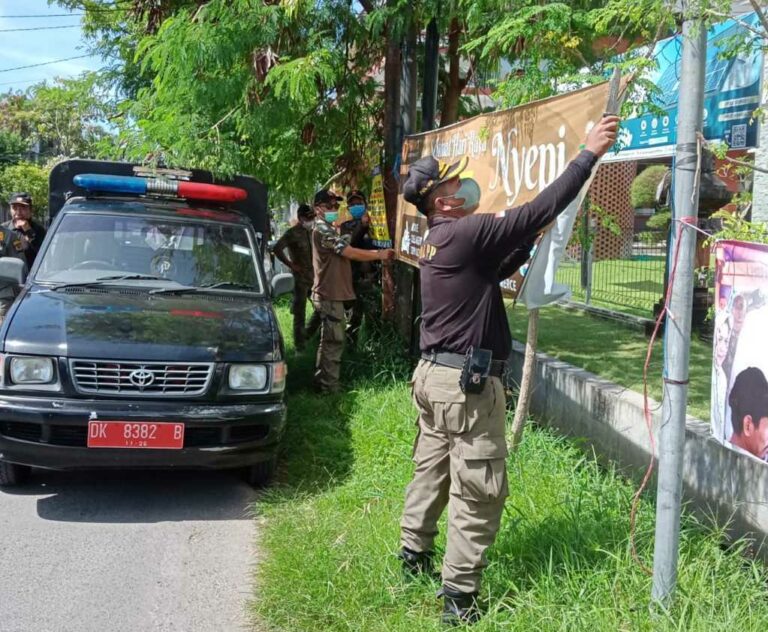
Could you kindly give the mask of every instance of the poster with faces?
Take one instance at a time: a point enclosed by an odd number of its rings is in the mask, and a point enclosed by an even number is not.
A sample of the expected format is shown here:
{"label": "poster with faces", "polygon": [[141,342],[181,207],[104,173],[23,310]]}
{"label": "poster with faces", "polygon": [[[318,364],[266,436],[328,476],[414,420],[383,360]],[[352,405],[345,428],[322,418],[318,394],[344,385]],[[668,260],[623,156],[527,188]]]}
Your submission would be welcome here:
{"label": "poster with faces", "polygon": [[711,408],[711,423],[713,436],[728,446],[763,460],[768,459],[768,326],[768,245],[734,241],[722,241],[716,245],[716,274]]}

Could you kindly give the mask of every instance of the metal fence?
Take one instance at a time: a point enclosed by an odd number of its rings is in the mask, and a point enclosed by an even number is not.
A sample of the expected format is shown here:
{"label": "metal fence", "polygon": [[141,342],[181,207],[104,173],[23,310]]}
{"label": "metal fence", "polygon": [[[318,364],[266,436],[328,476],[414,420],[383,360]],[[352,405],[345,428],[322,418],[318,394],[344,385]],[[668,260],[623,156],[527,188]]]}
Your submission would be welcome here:
{"label": "metal fence", "polygon": [[558,270],[557,281],[570,287],[572,294],[572,301],[604,308],[614,311],[649,318],[654,318],[654,307],[662,298],[664,289],[667,243],[666,232],[645,231],[626,236],[628,240],[627,247],[623,249],[622,256],[614,258],[595,258],[592,251],[582,254],[580,247],[573,247],[568,249]]}

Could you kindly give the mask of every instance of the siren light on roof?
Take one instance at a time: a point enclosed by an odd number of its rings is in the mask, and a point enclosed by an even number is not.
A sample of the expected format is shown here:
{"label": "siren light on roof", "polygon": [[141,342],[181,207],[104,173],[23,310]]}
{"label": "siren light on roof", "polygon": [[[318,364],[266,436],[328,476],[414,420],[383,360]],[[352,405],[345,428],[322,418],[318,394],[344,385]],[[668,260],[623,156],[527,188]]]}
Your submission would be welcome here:
{"label": "siren light on roof", "polygon": [[74,184],[91,192],[132,194],[136,195],[157,194],[170,195],[182,198],[230,203],[245,200],[248,194],[244,189],[233,187],[185,181],[177,181],[152,178],[95,174],[79,174],[73,177]]}

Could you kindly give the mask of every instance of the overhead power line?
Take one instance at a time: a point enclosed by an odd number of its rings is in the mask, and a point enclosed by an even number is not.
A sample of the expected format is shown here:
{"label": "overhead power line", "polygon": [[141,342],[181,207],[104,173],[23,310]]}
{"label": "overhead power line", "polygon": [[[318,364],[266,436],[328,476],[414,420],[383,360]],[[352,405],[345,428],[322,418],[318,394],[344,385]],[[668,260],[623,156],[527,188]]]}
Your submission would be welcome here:
{"label": "overhead power line", "polygon": [[[44,18],[67,17],[76,17],[86,15],[85,13],[62,13],[60,14],[25,14],[27,15],[20,14],[4,15],[0,15],[0,19],[40,19]],[[109,9],[109,11],[114,11],[117,9]]]}
{"label": "overhead power line", "polygon": [[88,15],[88,13],[101,13],[116,12],[122,9],[114,7],[116,8],[97,8],[91,9],[87,12],[52,14],[22,14],[0,15],[0,19],[40,19],[49,18],[72,17],[80,17]]}
{"label": "overhead power line", "polygon": [[59,59],[33,64],[8,68],[0,69],[0,73],[10,72],[12,71],[31,68],[55,64],[73,60],[91,57],[97,54],[93,53],[90,53],[88,54],[82,55]]}
{"label": "overhead power line", "polygon": [[79,23],[74,25],[47,26],[40,27],[18,28],[4,29],[0,29],[0,33],[22,32],[29,31],[54,30],[60,29],[64,29],[79,28]]}

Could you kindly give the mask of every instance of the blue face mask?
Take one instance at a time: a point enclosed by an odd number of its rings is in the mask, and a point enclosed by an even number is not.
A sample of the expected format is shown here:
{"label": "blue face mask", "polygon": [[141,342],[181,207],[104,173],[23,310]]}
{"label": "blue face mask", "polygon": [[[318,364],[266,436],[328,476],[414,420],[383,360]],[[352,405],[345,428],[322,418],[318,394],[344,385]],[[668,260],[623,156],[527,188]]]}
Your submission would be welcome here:
{"label": "blue face mask", "polygon": [[365,213],[366,209],[365,205],[361,204],[349,206],[349,210],[350,214],[353,218],[357,220],[361,218]]}
{"label": "blue face mask", "polygon": [[338,218],[338,211],[332,211],[334,212],[326,211],[324,214],[324,218],[326,222],[330,223],[334,223]]}

